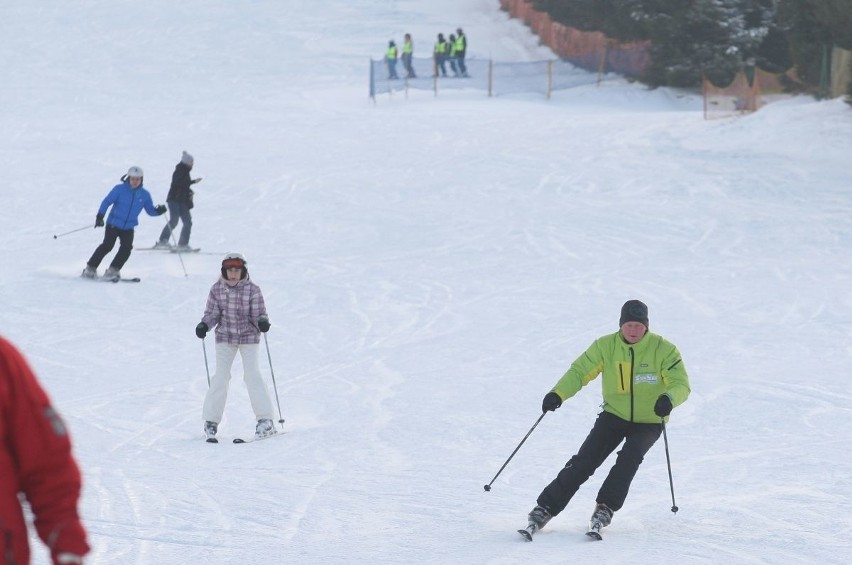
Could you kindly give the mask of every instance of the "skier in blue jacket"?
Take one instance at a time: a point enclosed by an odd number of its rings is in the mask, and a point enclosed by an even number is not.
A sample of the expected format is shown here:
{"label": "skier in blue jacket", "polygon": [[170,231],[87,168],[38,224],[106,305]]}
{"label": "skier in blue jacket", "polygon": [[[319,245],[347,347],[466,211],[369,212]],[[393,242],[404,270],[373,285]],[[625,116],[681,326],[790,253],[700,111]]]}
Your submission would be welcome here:
{"label": "skier in blue jacket", "polygon": [[97,267],[114,246],[117,239],[120,243],[119,249],[102,278],[113,280],[120,278],[120,270],[128,259],[131,253],[135,227],[138,223],[138,217],[143,209],[151,216],[158,216],[167,212],[167,207],[162,204],[154,207],[151,195],[143,186],[143,170],[139,167],[133,165],[122,179],[122,183],[115,186],[103,200],[96,216],[95,228],[105,226],[104,218],[107,209],[112,207],[106,221],[104,241],[96,248],[81,275],[85,278],[97,278]]}

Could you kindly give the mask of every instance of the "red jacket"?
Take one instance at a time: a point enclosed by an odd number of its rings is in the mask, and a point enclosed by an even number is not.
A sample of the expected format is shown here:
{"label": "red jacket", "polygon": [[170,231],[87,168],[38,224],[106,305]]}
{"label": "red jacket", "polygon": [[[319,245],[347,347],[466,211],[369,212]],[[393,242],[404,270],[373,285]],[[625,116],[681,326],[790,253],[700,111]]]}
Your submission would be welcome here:
{"label": "red jacket", "polygon": [[9,342],[0,337],[0,565],[10,563],[25,565],[30,562],[27,531],[18,494],[25,496],[31,508],[37,533],[50,550],[55,564],[59,553],[69,553],[83,556],[89,551],[86,534],[77,512],[77,504],[81,488],[81,475],[71,453],[71,445],[66,428],[23,357]]}

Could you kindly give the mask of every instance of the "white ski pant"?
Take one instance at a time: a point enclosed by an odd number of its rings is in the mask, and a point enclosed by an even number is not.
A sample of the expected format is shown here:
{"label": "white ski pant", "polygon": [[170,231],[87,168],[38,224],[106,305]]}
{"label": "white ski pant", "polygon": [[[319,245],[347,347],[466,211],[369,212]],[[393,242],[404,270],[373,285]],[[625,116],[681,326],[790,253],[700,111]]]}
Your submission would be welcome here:
{"label": "white ski pant", "polygon": [[226,403],[231,375],[231,370],[236,354],[240,351],[244,372],[244,380],[253,410],[257,419],[273,419],[273,410],[271,400],[265,383],[262,378],[259,368],[258,360],[259,344],[240,344],[216,343],[216,369],[214,374],[211,378],[210,385],[206,395],[203,407],[203,417],[205,421],[220,423],[222,419]]}

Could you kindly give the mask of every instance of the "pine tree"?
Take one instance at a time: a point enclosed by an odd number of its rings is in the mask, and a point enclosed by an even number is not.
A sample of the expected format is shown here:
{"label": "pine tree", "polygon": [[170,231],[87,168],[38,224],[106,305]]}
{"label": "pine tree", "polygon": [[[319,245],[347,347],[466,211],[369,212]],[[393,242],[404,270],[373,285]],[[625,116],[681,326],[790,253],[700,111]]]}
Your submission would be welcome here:
{"label": "pine tree", "polygon": [[642,0],[534,0],[533,4],[536,9],[547,13],[555,21],[567,26],[584,31],[598,31],[604,33],[607,37],[623,41],[631,41],[645,38],[641,23],[633,16],[636,9],[641,8]]}
{"label": "pine tree", "polygon": [[823,47],[828,37],[828,31],[823,23],[817,17],[815,6],[815,0],[780,0],[778,22],[785,33],[790,45],[791,56],[799,78],[809,85],[819,85],[822,66]]}
{"label": "pine tree", "polygon": [[654,2],[645,2],[645,11],[642,16],[648,23],[650,39],[653,43],[651,51],[651,63],[643,78],[653,86],[698,87],[704,74],[715,84],[728,84],[741,67],[745,53],[753,48],[763,38],[747,29],[743,6],[748,0],[658,0]]}
{"label": "pine tree", "polygon": [[852,0],[820,0],[814,3],[814,7],[816,19],[825,27],[828,35],[827,39],[835,46],[852,51]]}

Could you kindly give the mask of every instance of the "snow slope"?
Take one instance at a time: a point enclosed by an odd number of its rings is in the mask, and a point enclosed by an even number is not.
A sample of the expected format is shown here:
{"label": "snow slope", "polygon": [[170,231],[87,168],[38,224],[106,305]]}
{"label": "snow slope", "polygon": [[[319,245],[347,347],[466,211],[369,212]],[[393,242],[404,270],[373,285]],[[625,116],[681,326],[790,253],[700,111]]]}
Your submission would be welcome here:
{"label": "snow slope", "polygon": [[[434,34],[465,27],[473,56],[529,61],[549,56],[524,27],[497,10],[497,0],[226,1],[7,0],[1,20],[0,158],[5,182],[0,210],[8,262],[0,275],[0,330],[26,353],[71,428],[85,483],[81,508],[92,541],[91,564],[446,563],[842,563],[852,544],[850,460],[843,431],[850,415],[852,197],[847,164],[852,148],[852,111],[841,101],[788,100],[737,120],[703,122],[699,97],[664,89],[650,91],[617,79],[557,93],[550,101],[536,95],[489,98],[477,91],[367,98],[368,58],[380,56],[388,39],[412,32],[419,53],[429,52]],[[620,305],[631,297],[649,304],[652,329],[679,344],[694,390],[667,427],[678,513],[673,516],[662,441],[648,454],[625,505],[597,545],[582,536],[608,462],[530,545],[516,535],[539,493],[581,444],[601,403],[597,380],[543,420],[487,494],[483,489],[540,414],[540,399],[591,340],[616,328]],[[223,253],[243,251],[253,279],[263,288],[273,326],[267,341],[287,434],[254,445],[204,444],[200,415],[206,384],[203,344],[193,334]],[[192,243],[211,253],[183,257],[136,250],[123,272],[144,279],[140,285],[96,285],[76,278],[103,233],[99,230],[51,237],[92,223],[99,201],[130,165],[142,166],[156,203],[164,201],[170,176],[183,148],[195,154],[198,184]],[[220,436],[226,439],[251,433],[253,421],[238,364]],[[154,242],[164,221],[142,215],[136,234],[137,248]],[[206,343],[211,372],[215,348]]]}

